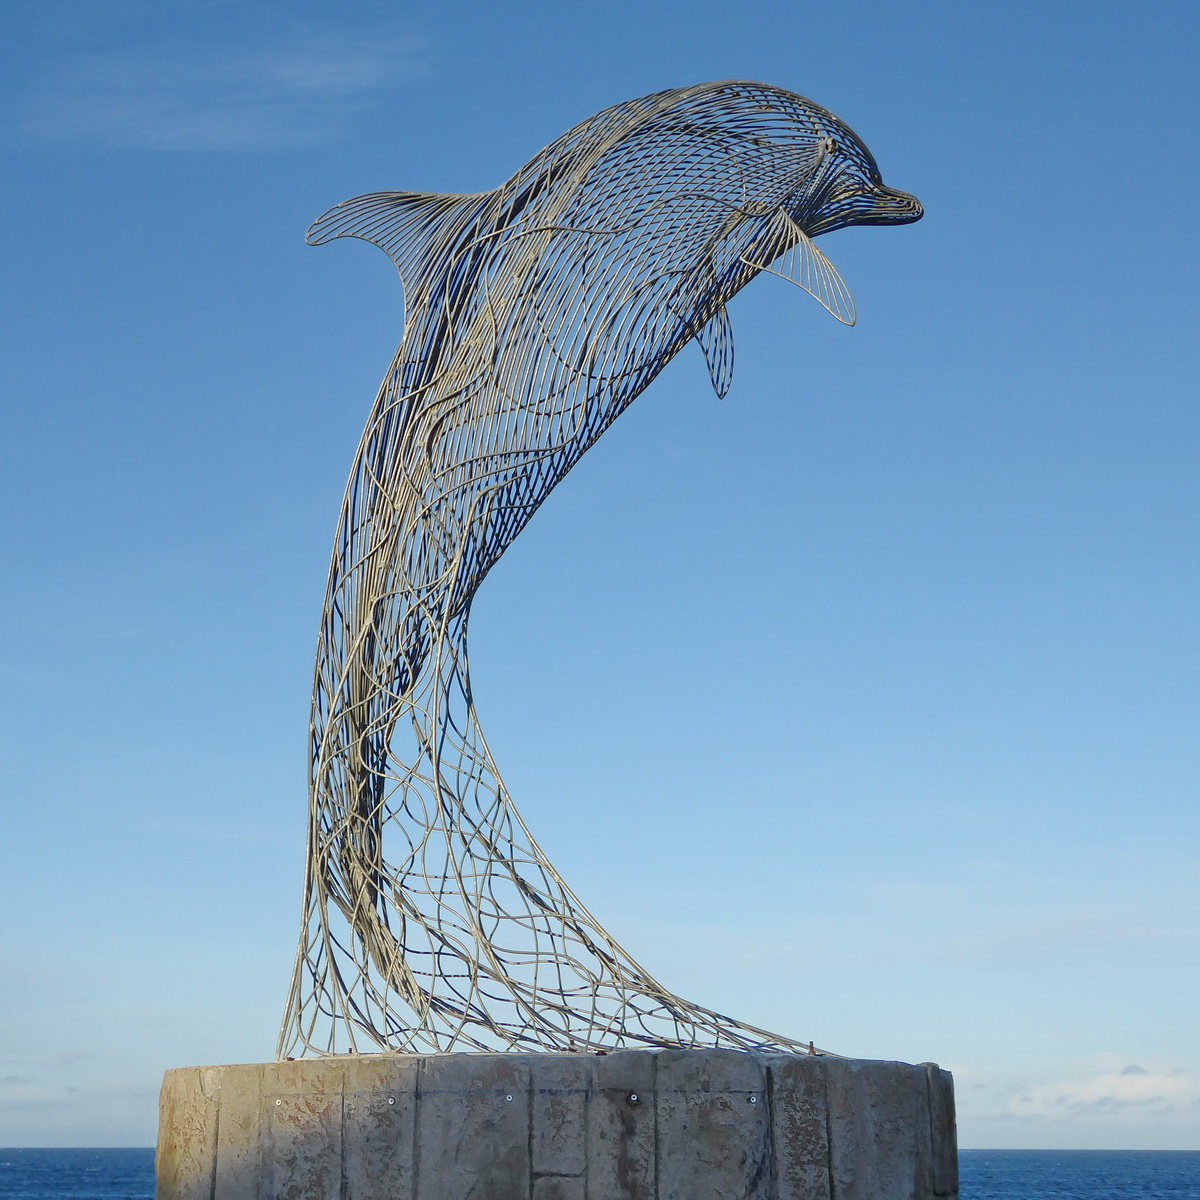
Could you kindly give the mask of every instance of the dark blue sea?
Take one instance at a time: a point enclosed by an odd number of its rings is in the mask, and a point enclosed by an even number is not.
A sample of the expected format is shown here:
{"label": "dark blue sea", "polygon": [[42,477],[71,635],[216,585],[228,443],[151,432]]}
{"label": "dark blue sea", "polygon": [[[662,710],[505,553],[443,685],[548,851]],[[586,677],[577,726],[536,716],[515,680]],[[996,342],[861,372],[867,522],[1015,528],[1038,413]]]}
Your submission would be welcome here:
{"label": "dark blue sea", "polygon": [[153,1148],[101,1149],[0,1149],[0,1196],[7,1200],[151,1200],[154,1194]]}
{"label": "dark blue sea", "polygon": [[1200,1151],[1146,1151],[964,1150],[960,1152],[960,1200],[1200,1200]]}
{"label": "dark blue sea", "polygon": [[[1006,1151],[964,1150],[960,1156],[961,1200],[1200,1200],[1200,1151]],[[0,1149],[0,1196],[5,1200],[152,1200],[154,1188],[152,1149]]]}

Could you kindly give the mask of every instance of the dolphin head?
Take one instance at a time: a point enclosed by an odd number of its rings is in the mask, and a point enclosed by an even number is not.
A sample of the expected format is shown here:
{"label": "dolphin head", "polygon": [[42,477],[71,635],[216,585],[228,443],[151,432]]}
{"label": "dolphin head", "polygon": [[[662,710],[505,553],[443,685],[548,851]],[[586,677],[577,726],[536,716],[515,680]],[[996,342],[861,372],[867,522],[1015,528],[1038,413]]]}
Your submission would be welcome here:
{"label": "dolphin head", "polygon": [[922,207],[914,195],[885,186],[874,158],[860,138],[842,120],[805,98],[778,92],[780,107],[788,113],[790,129],[783,137],[792,152],[803,159],[795,186],[783,204],[792,218],[810,238],[854,225],[884,225],[913,223],[924,215]]}

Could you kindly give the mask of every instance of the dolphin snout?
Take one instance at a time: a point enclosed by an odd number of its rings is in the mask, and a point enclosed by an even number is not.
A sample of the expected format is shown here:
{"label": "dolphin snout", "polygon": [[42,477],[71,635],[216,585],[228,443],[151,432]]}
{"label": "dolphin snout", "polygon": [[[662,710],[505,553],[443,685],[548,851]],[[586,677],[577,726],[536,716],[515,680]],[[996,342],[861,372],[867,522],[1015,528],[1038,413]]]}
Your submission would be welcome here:
{"label": "dolphin snout", "polygon": [[909,223],[919,220],[925,211],[915,196],[902,191],[877,185],[871,192],[871,215],[875,223]]}

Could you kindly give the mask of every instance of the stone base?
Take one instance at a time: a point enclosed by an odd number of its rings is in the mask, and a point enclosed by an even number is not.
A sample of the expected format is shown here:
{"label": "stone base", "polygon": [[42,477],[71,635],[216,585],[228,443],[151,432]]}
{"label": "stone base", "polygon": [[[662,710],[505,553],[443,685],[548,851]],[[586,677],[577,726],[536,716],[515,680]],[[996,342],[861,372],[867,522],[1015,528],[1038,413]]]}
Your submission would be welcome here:
{"label": "stone base", "polygon": [[717,1050],[637,1050],[598,1055],[549,1053],[346,1056],[267,1064],[175,1069],[164,1075],[157,1163],[157,1200],[929,1200],[958,1197],[952,1076],[934,1065]]}

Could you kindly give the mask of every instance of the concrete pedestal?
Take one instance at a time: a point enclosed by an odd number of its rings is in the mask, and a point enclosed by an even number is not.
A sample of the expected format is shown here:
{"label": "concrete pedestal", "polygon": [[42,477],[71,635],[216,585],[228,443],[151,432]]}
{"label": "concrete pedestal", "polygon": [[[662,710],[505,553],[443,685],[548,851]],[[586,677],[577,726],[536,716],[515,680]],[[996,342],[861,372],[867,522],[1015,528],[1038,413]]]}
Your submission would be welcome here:
{"label": "concrete pedestal", "polygon": [[170,1070],[164,1078],[157,1158],[158,1200],[929,1200],[958,1197],[953,1079],[935,1065],[715,1050],[664,1050],[582,1054],[477,1054],[350,1056],[279,1063]]}

